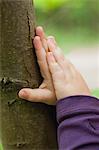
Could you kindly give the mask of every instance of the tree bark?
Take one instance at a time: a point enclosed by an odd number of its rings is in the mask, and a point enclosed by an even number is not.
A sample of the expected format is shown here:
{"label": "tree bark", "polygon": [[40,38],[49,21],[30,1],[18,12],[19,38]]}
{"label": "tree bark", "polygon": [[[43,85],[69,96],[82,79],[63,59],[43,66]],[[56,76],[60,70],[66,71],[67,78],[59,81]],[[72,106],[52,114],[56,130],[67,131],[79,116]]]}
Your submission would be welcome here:
{"label": "tree bark", "polygon": [[1,138],[4,150],[31,150],[36,149],[41,150],[41,149],[45,150],[50,149],[57,149],[56,134],[56,126],[55,111],[55,107],[45,105],[40,103],[38,104],[19,99],[17,95],[18,91],[22,88],[25,87],[38,88],[42,80],[36,58],[35,51],[32,45],[32,39],[35,35],[35,23],[33,5],[32,0],[0,0],[0,11],[1,9],[0,16],[0,122]]}

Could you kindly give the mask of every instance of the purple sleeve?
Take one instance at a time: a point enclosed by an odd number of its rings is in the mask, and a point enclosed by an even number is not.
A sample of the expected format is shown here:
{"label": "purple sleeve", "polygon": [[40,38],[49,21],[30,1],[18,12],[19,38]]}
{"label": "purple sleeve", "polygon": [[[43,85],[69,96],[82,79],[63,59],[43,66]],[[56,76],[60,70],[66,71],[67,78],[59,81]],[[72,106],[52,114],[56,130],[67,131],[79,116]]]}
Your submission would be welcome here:
{"label": "purple sleeve", "polygon": [[99,150],[99,99],[89,96],[71,96],[66,98],[65,98],[58,101],[56,106],[57,114],[57,120],[59,125],[58,128],[58,142],[59,150]]}

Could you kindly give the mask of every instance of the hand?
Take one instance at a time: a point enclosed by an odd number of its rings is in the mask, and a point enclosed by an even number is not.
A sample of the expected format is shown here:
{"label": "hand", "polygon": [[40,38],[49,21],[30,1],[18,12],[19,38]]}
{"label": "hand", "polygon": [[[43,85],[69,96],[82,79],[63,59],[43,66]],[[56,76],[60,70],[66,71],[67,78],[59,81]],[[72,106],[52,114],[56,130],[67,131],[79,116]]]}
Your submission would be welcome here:
{"label": "hand", "polygon": [[34,89],[26,88],[20,90],[19,95],[20,98],[28,100],[34,102],[42,102],[47,104],[54,105],[56,102],[56,97],[54,88],[52,80],[51,73],[50,73],[46,57],[46,54],[48,51],[47,39],[44,32],[42,27],[37,27],[36,30],[36,35],[37,35],[34,39],[33,44],[34,42],[34,46],[36,50],[37,60],[40,68],[41,74],[44,80],[43,81],[43,82],[38,89]]}
{"label": "hand", "polygon": [[34,46],[35,46],[38,63],[40,67],[41,73],[44,79],[42,84],[41,85],[38,89],[31,89],[27,88],[23,89],[19,92],[19,97],[30,101],[37,102],[41,102],[52,105],[56,103],[56,100],[58,100],[68,96],[77,95],[90,95],[90,92],[84,80],[80,74],[71,63],[67,60],[65,58],[60,49],[57,45],[55,40],[54,37],[50,37],[46,38],[42,28],[41,27],[37,27],[36,31],[36,35],[37,35],[34,39]]}
{"label": "hand", "polygon": [[50,70],[52,77],[55,90],[55,95],[56,93],[57,100],[61,99],[65,97],[76,95],[90,95],[90,91],[85,82],[82,76],[81,75],[71,63],[65,58],[60,49],[57,45],[55,39],[53,38],[49,38],[47,42],[50,52],[47,53],[47,58]]}

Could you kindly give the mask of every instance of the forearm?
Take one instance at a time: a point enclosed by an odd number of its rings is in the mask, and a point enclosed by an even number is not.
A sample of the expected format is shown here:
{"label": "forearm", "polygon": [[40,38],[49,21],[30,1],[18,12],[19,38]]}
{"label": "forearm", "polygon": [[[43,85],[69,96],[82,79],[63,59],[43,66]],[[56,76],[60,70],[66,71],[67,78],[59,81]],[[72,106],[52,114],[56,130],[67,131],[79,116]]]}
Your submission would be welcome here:
{"label": "forearm", "polygon": [[62,149],[68,150],[72,150],[77,149],[82,150],[80,149],[94,150],[92,149],[96,150],[99,149],[99,100],[93,97],[85,96],[72,96],[63,99],[57,102],[57,120],[59,124],[58,131],[58,139],[59,149],[64,150]]}

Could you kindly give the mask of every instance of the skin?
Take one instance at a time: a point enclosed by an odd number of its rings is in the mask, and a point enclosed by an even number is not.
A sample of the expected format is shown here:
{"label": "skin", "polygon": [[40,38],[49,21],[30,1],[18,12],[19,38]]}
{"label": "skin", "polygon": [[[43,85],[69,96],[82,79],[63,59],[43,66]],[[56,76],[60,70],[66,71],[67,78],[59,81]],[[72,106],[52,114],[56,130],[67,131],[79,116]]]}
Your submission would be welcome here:
{"label": "skin", "polygon": [[38,89],[34,89],[26,88],[20,90],[19,93],[19,97],[33,102],[40,102],[45,103],[51,105],[55,105],[57,101],[65,97],[76,95],[90,95],[90,91],[82,76],[81,75],[76,69],[71,62],[68,61],[63,54],[61,50],[58,46],[53,36],[50,36],[46,37],[45,32],[44,34],[43,28],[39,26],[39,27],[36,28],[36,35],[33,41],[36,51],[37,59],[40,69],[43,79],[44,79],[42,83]]}

